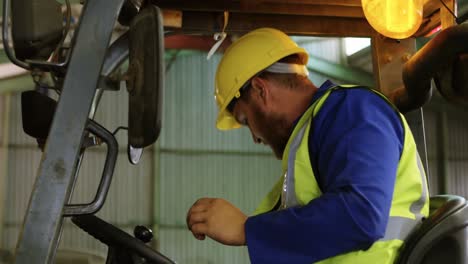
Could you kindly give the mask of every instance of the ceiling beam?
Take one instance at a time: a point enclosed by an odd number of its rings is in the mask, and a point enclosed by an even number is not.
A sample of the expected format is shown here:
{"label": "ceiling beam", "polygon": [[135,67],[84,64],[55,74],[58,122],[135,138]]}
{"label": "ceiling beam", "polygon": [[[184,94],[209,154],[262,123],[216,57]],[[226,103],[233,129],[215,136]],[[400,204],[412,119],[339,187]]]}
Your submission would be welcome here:
{"label": "ceiling beam", "polygon": [[327,1],[281,1],[277,0],[259,1],[239,1],[217,0],[193,1],[153,0],[154,4],[163,9],[176,9],[186,11],[221,12],[227,11],[231,13],[279,14],[302,15],[321,16],[344,17],[365,18],[360,4],[355,1],[333,1],[338,3],[331,3]]}
{"label": "ceiling beam", "polygon": [[[274,27],[292,35],[297,35],[341,37],[345,36],[352,37],[370,37],[374,31],[365,19],[361,18],[318,17],[314,16],[288,15],[255,14],[239,13],[232,13],[229,17],[229,21],[226,30],[229,33],[244,33],[260,27]],[[182,15],[182,28],[173,30],[189,33],[211,34],[221,31],[223,26],[223,13],[217,12],[204,12],[184,11]]]}
{"label": "ceiling beam", "polygon": [[[196,13],[209,16],[206,18],[198,18],[194,24],[185,23],[184,29],[209,34],[219,30],[222,19],[216,18],[218,23],[206,22],[214,16],[222,16],[223,11],[228,11],[230,15],[228,26],[231,25],[231,30],[245,32],[263,26],[275,27],[293,34],[325,36],[371,37],[373,32],[365,19],[361,5],[361,0],[241,0],[207,0],[203,1],[181,0],[151,0],[153,4],[165,9],[176,9],[190,17],[185,21],[194,22],[193,18]],[[445,8],[441,5],[440,0],[425,0],[423,8],[423,22],[419,30],[413,37],[424,36],[438,27],[444,18]],[[445,0],[451,8],[455,0]]]}

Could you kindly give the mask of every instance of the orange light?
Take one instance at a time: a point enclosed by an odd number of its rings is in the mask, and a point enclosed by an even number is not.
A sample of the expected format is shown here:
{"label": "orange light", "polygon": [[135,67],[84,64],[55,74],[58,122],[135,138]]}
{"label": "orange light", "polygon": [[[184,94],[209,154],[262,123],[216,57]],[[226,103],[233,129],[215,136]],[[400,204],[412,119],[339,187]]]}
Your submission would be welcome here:
{"label": "orange light", "polygon": [[442,30],[442,26],[440,25],[438,26],[429,32],[428,34],[424,35],[424,37],[430,37],[435,34],[441,31]]}
{"label": "orange light", "polygon": [[404,39],[413,35],[419,28],[422,20],[423,4],[423,0],[362,0],[362,5],[365,17],[369,23],[376,31],[385,36],[396,39]]}

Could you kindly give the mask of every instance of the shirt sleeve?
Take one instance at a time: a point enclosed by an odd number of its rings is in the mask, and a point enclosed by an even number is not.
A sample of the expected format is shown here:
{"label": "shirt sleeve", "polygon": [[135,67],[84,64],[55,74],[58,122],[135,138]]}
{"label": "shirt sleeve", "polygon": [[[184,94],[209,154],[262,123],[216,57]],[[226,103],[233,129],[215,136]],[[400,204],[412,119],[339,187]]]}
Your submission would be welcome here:
{"label": "shirt sleeve", "polygon": [[246,238],[250,259],[252,264],[269,263],[311,263],[355,250],[364,250],[370,247],[375,241],[384,236],[390,210],[397,169],[403,146],[404,132],[400,119],[395,110],[379,96],[365,89],[343,89],[331,93],[329,97],[313,120],[312,127],[309,137],[309,151],[315,176],[323,194],[318,198],[301,207],[290,208],[249,217],[245,225]]}

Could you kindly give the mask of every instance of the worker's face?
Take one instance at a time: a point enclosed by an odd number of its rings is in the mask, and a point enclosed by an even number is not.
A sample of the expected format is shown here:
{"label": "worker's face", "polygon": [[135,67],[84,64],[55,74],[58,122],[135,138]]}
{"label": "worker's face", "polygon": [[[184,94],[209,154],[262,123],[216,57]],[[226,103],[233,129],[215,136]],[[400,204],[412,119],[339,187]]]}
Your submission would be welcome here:
{"label": "worker's face", "polygon": [[258,144],[262,143],[271,147],[275,155],[279,159],[281,159],[289,137],[289,127],[284,117],[278,109],[275,109],[274,105],[269,101],[270,99],[259,91],[251,87],[249,91],[238,100],[234,106],[233,111],[233,115],[239,123],[249,128],[253,138],[253,141]]}

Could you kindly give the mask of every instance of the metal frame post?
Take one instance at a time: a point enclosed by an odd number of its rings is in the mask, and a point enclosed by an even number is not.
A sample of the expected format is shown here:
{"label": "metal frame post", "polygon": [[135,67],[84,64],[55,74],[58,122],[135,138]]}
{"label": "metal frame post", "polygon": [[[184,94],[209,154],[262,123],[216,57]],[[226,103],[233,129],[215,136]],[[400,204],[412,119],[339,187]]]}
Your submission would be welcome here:
{"label": "metal frame post", "polygon": [[[4,219],[6,208],[5,199],[6,201],[6,192],[8,181],[7,182],[8,166],[8,155],[9,133],[9,124],[10,102],[10,94],[0,94],[0,219]],[[4,235],[3,234],[3,225],[0,225],[0,236]],[[2,244],[0,241],[0,248],[4,246]]]}
{"label": "metal frame post", "polygon": [[76,40],[65,79],[62,93],[56,111],[38,173],[24,221],[23,228],[17,244],[15,263],[23,264],[30,263],[49,263],[53,261],[58,242],[63,219],[62,215],[64,206],[70,196],[75,166],[78,160],[81,142],[94,95],[115,21],[122,5],[124,0],[97,0],[93,1],[86,1],[81,18],[80,25],[76,33]]}

